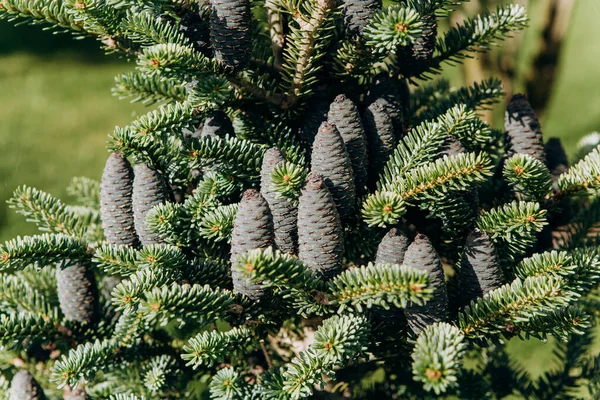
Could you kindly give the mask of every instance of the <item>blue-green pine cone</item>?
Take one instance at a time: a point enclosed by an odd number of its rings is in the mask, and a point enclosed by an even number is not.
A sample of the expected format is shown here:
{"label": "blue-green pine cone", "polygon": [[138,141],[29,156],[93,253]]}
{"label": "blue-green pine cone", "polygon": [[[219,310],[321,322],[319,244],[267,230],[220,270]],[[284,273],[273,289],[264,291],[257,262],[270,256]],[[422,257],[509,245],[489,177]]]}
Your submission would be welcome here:
{"label": "blue-green pine cone", "polygon": [[155,170],[151,168],[145,163],[135,164],[134,171],[133,191],[132,195],[135,229],[139,237],[141,244],[145,246],[159,243],[159,239],[157,235],[149,230],[146,224],[146,217],[148,212],[155,206],[166,202],[168,198],[165,183],[161,175]]}
{"label": "blue-green pine cone", "polygon": [[313,144],[311,163],[311,172],[322,176],[333,197],[341,217],[346,220],[352,217],[355,212],[356,195],[352,165],[342,137],[333,123],[326,121],[321,124]]}
{"label": "blue-green pine cone", "polygon": [[333,197],[326,185],[322,176],[313,173],[308,179],[299,199],[298,214],[298,233],[299,249],[298,258],[312,270],[320,273],[327,278],[331,277],[340,272],[342,266],[343,248],[343,230]]}
{"label": "blue-green pine cone", "polygon": [[365,193],[368,178],[367,171],[368,160],[366,135],[360,114],[357,107],[353,101],[343,94],[337,96],[331,104],[329,109],[328,120],[335,125],[342,138],[351,161],[354,178],[354,182],[357,195],[361,195]]}
{"label": "blue-green pine cone", "polygon": [[81,264],[74,264],[62,269],[60,265],[56,267],[57,291],[61,310],[67,320],[74,321],[83,324],[92,324],[97,321],[99,314],[99,296],[96,282],[93,271],[85,265]]}
{"label": "blue-green pine cone", "polygon": [[465,305],[478,298],[499,287],[503,284],[502,277],[502,272],[499,265],[495,247],[490,237],[484,232],[477,229],[470,233],[465,244],[458,274],[459,292],[462,299],[462,303]]}
{"label": "blue-green pine cone", "polygon": [[408,77],[420,75],[428,69],[432,60],[436,44],[438,27],[435,14],[427,14],[422,17],[422,32],[412,45],[398,48],[397,57],[397,61],[401,74]]}
{"label": "blue-green pine cone", "polygon": [[430,283],[429,287],[433,290],[433,298],[421,306],[412,305],[405,308],[405,314],[409,326],[417,335],[427,326],[436,322],[445,321],[448,315],[448,298],[444,275],[440,259],[436,251],[428,237],[422,234],[417,234],[414,240],[409,246],[405,254],[403,264],[409,267],[419,270],[427,272],[430,278]]}
{"label": "blue-green pine cone", "polygon": [[392,228],[383,238],[377,249],[375,264],[394,264],[403,265],[405,254],[409,245],[409,239],[399,228]]}
{"label": "blue-green pine cone", "polygon": [[204,19],[202,17],[199,12],[187,11],[181,18],[179,26],[179,29],[183,34],[192,44],[196,51],[197,51],[208,57],[212,56],[212,50],[210,44],[210,32],[209,23]]}
{"label": "blue-green pine cone", "polygon": [[507,158],[517,154],[527,154],[544,163],[546,158],[544,149],[543,136],[539,120],[532,107],[523,94],[515,94],[507,106],[505,117],[506,143]]}
{"label": "blue-green pine cone", "polygon": [[101,203],[100,207],[102,223],[106,240],[108,244],[135,246],[139,244],[138,238],[136,234],[133,213],[132,197],[133,185],[133,172],[129,163],[120,153],[112,153],[107,160],[101,182],[101,187],[100,191]]}
{"label": "blue-green pine cone", "polygon": [[311,101],[309,106],[302,118],[302,124],[299,130],[299,137],[301,142],[307,151],[307,159],[310,160],[313,142],[322,123],[327,120],[330,105],[322,96],[315,96]]}
{"label": "blue-green pine cone", "polygon": [[251,12],[251,2],[248,0],[211,0],[210,35],[212,45],[214,49],[214,55],[217,60],[236,71],[244,68],[250,58],[252,45],[251,26],[252,15]]}
{"label": "blue-green pine cone", "polygon": [[45,400],[46,398],[42,389],[33,376],[29,372],[22,370],[15,374],[11,382],[11,386],[9,392],[9,400]]}
{"label": "blue-green pine cone", "polygon": [[551,138],[545,143],[546,164],[552,175],[555,178],[568,171],[569,167],[568,157],[567,156],[564,148],[559,138]]}
{"label": "blue-green pine cone", "polygon": [[381,74],[376,77],[370,88],[368,97],[369,103],[381,98],[385,100],[384,104],[386,105],[389,115],[391,116],[394,128],[394,132],[397,139],[402,138],[407,132],[408,127],[407,127],[404,115],[405,115],[404,109],[407,108],[403,103],[402,97],[403,96],[395,80],[392,79],[386,74]]}
{"label": "blue-green pine cone", "polygon": [[361,36],[364,29],[375,12],[382,8],[382,0],[342,0],[343,12],[346,35],[350,37],[356,37]]}
{"label": "blue-green pine cone", "polygon": [[441,148],[438,154],[438,157],[441,158],[445,156],[454,156],[466,153],[466,149],[458,139],[453,136],[449,136],[445,138]]}
{"label": "blue-green pine cone", "polygon": [[363,121],[367,138],[369,157],[369,182],[376,182],[390,156],[393,152],[397,144],[394,132],[393,119],[389,111],[389,103],[383,98],[379,98],[366,109],[363,116]]}
{"label": "blue-green pine cone", "polygon": [[296,204],[288,199],[279,197],[272,187],[271,182],[271,174],[276,166],[286,161],[281,151],[277,148],[271,148],[265,152],[261,172],[261,193],[267,202],[269,206],[273,219],[275,244],[280,251],[290,254],[297,255],[297,247],[298,236],[297,232],[297,223],[298,209]]}
{"label": "blue-green pine cone", "polygon": [[259,285],[249,281],[237,267],[237,262],[238,258],[251,250],[259,248],[266,248],[274,245],[274,236],[273,219],[267,202],[263,196],[255,189],[248,189],[244,193],[237,212],[232,233],[231,246],[231,254],[232,276],[234,292],[243,294],[252,299],[256,299],[260,298],[263,292]]}

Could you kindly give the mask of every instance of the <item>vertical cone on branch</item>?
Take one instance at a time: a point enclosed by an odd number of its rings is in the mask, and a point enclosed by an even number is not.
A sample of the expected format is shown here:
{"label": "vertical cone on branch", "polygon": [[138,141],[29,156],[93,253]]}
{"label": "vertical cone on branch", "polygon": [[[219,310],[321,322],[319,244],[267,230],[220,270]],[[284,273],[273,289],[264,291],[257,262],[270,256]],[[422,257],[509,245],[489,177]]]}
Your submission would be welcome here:
{"label": "vertical cone on branch", "polygon": [[[386,72],[378,75],[372,84],[369,90],[369,94],[368,98],[371,102],[381,98],[386,101],[382,104],[386,105],[388,112],[392,119],[396,140],[401,138],[407,133],[407,126],[405,125],[404,114],[405,116],[404,110],[406,107],[403,103],[402,95],[395,81],[390,78]],[[408,98],[406,101],[410,101]]]}
{"label": "vertical cone on branch", "polygon": [[9,395],[9,400],[45,400],[46,398],[42,389],[33,376],[29,372],[22,370],[15,374],[12,380]]}
{"label": "vertical cone on branch", "polygon": [[364,114],[363,119],[365,130],[367,137],[370,158],[369,171],[369,182],[376,182],[388,159],[395,147],[396,143],[392,117],[389,112],[388,104],[385,99],[379,98],[368,107]]}
{"label": "vertical cone on branch", "polygon": [[569,167],[568,159],[565,151],[559,138],[551,138],[545,143],[546,164],[552,175],[555,178],[568,171]]}
{"label": "vertical cone on branch", "polygon": [[416,76],[422,73],[428,69],[434,53],[437,37],[437,32],[438,28],[435,13],[427,14],[422,17],[422,33],[411,46],[401,47],[397,54],[400,72],[405,76]]}
{"label": "vertical cone on branch", "polygon": [[60,307],[67,320],[74,321],[83,324],[92,324],[97,320],[99,309],[99,296],[95,278],[93,272],[86,266],[82,264],[74,264],[63,268],[59,265],[56,270],[57,289]]}
{"label": "vertical cone on branch", "polygon": [[138,243],[138,238],[136,234],[134,221],[132,201],[133,181],[133,172],[129,163],[120,153],[112,153],[107,160],[103,174],[101,184],[100,194],[101,198],[101,217],[106,241],[110,244],[136,246]]}
{"label": "vertical cone on branch", "polygon": [[299,199],[298,216],[299,259],[307,265],[313,271],[322,273],[326,277],[330,277],[338,273],[342,268],[343,245],[343,232],[339,215],[336,209],[334,200],[326,185],[322,176],[313,174],[308,179]]}
{"label": "vertical cone on branch", "polygon": [[362,32],[365,27],[374,13],[382,7],[382,0],[342,0],[341,4],[343,7],[343,11],[346,34],[351,37],[356,37],[362,35]]}
{"label": "vertical cone on branch", "polygon": [[252,42],[251,31],[251,5],[249,0],[210,0],[212,10],[210,20],[210,36],[214,51],[215,58],[227,66],[235,70],[242,70],[250,59]]}
{"label": "vertical cone on branch", "polygon": [[543,141],[543,137],[539,121],[533,109],[523,94],[515,94],[507,106],[505,117],[506,140],[507,156],[510,157],[516,154],[527,154],[537,159],[542,162],[545,162],[545,155]]}
{"label": "vertical cone on branch", "polygon": [[322,123],[328,119],[329,103],[323,98],[319,96],[315,96],[310,103],[307,111],[305,112],[299,132],[299,138],[307,150],[308,159],[310,160],[313,142]]}
{"label": "vertical cone on branch", "polygon": [[502,279],[502,273],[498,261],[495,248],[491,238],[484,232],[479,230],[475,230],[468,236],[463,253],[458,274],[459,292],[465,305],[474,300],[499,287],[503,284]]}
{"label": "vertical cone on branch", "polygon": [[455,156],[460,154],[467,153],[465,148],[460,141],[453,136],[449,136],[445,139],[438,155],[440,158],[446,156]]}
{"label": "vertical cone on branch", "polygon": [[329,110],[328,119],[335,125],[343,140],[352,164],[352,168],[354,176],[354,181],[357,195],[362,195],[365,191],[368,177],[367,174],[367,166],[368,162],[366,136],[358,108],[346,95],[338,95],[331,104]]}
{"label": "vertical cone on branch", "polygon": [[344,219],[348,219],[354,214],[356,197],[353,172],[351,162],[343,140],[340,134],[333,123],[326,121],[321,124],[314,141],[311,162],[311,172],[322,176],[333,197],[338,209],[340,216]]}
{"label": "vertical cone on branch", "polygon": [[251,282],[238,270],[237,261],[240,256],[251,250],[259,248],[266,248],[274,245],[273,219],[267,202],[263,196],[255,189],[246,190],[240,203],[236,216],[232,233],[231,248],[231,255],[232,275],[234,291],[245,295],[252,299],[258,299],[262,294],[262,290],[258,285]]}
{"label": "vertical cone on branch", "polygon": [[179,29],[187,39],[189,39],[196,50],[206,56],[211,56],[209,24],[201,17],[200,13],[189,11],[183,15],[180,22]]}
{"label": "vertical cone on branch", "polygon": [[392,228],[384,237],[378,246],[375,260],[376,264],[396,264],[400,265],[403,264],[404,258],[409,245],[409,239],[399,228]]}
{"label": "vertical cone on branch", "polygon": [[433,323],[446,320],[448,312],[448,298],[444,275],[440,259],[435,249],[432,245],[429,239],[424,235],[418,233],[414,240],[410,245],[407,250],[404,257],[404,265],[419,270],[425,271],[429,274],[430,280],[430,288],[433,289],[433,298],[421,306],[410,305],[405,310],[405,314],[409,325],[413,331],[417,334],[427,326]]}
{"label": "vertical cone on branch", "polygon": [[147,228],[146,223],[146,214],[155,206],[161,204],[167,201],[166,188],[162,176],[155,170],[149,167],[144,163],[134,166],[134,174],[133,191],[132,195],[135,229],[139,237],[141,244],[145,246],[158,243],[158,236]]}
{"label": "vertical cone on branch", "polygon": [[271,174],[276,166],[286,161],[281,151],[277,148],[271,148],[265,152],[261,172],[261,193],[269,205],[273,220],[275,243],[278,249],[283,252],[291,254],[297,254],[297,220],[298,210],[296,205],[291,201],[285,198],[280,198],[272,188],[271,181]]}

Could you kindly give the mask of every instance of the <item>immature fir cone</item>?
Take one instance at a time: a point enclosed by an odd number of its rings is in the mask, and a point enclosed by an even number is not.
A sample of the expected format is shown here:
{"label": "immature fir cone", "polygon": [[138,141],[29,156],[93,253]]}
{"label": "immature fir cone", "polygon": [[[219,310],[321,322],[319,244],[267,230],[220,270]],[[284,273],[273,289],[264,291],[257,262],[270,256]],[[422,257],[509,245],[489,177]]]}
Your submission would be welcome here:
{"label": "immature fir cone", "polygon": [[466,243],[463,253],[458,276],[459,288],[459,292],[464,304],[465,305],[478,298],[499,287],[503,284],[502,279],[502,273],[497,258],[496,250],[490,237],[484,232],[475,229],[468,237]]}
{"label": "immature fir cone", "polygon": [[441,158],[447,156],[455,156],[461,154],[466,153],[466,149],[459,140],[452,136],[449,136],[445,138],[441,148],[437,156]]}
{"label": "immature fir cone", "polygon": [[341,271],[343,252],[343,231],[338,213],[333,198],[326,185],[322,176],[313,174],[308,179],[299,199],[298,214],[298,221],[299,259],[307,265],[313,271],[322,273],[326,277],[331,277]]}
{"label": "immature fir cone", "polygon": [[422,34],[417,38],[412,46],[401,47],[398,52],[398,63],[400,71],[404,76],[416,76],[427,70],[433,57],[437,38],[437,23],[435,14],[422,16]]}
{"label": "immature fir cone", "polygon": [[308,109],[304,114],[302,121],[302,125],[299,131],[299,137],[307,151],[308,161],[310,157],[313,143],[318,130],[323,122],[327,120],[330,104],[323,98],[319,96],[313,98],[310,103]]}
{"label": "immature fir cone", "polygon": [[98,300],[99,296],[95,278],[92,270],[85,265],[75,264],[64,268],[57,266],[56,269],[57,289],[60,307],[67,320],[75,321],[81,324],[92,324],[97,320],[99,307]]}
{"label": "immature fir cone", "polygon": [[133,192],[132,196],[135,228],[141,243],[143,246],[160,243],[157,235],[149,230],[146,225],[146,217],[148,212],[155,206],[163,203],[167,201],[167,197],[165,184],[160,174],[146,165],[145,162],[134,166],[134,173]]}
{"label": "immature fir cone", "polygon": [[196,51],[197,51],[208,57],[212,55],[212,50],[210,46],[210,31],[208,22],[204,20],[198,12],[189,11],[183,15],[180,22],[179,29],[187,39],[189,39]]}
{"label": "immature fir cone", "polygon": [[343,140],[352,164],[355,187],[358,196],[365,193],[368,178],[367,173],[367,167],[368,161],[366,135],[358,109],[354,102],[342,94],[336,97],[330,106],[328,117],[329,121],[334,123]]}
{"label": "immature fir cone", "polygon": [[346,35],[350,37],[356,37],[362,35],[363,30],[375,12],[382,7],[382,0],[342,0],[341,4],[343,7],[343,11]]}
{"label": "immature fir cone", "polygon": [[546,164],[554,178],[558,178],[561,174],[567,172],[569,167],[568,159],[565,151],[559,138],[550,138],[545,145]]}
{"label": "immature fir cone", "polygon": [[133,183],[133,172],[129,163],[120,153],[112,153],[107,160],[101,182],[100,196],[101,198],[101,207],[100,207],[102,223],[106,240],[108,244],[138,246],[138,238],[136,234],[133,213],[132,199]]}
{"label": "immature fir cone", "polygon": [[433,323],[446,320],[448,311],[448,299],[443,269],[438,255],[428,238],[424,235],[418,234],[408,248],[405,254],[403,264],[409,267],[428,272],[431,281],[430,286],[433,290],[433,298],[421,306],[412,305],[405,308],[405,313],[408,323],[411,328],[417,335],[427,326]]}
{"label": "immature fir cone", "polygon": [[505,118],[507,158],[517,154],[527,154],[545,163],[545,157],[543,141],[543,137],[539,121],[533,109],[523,94],[515,94],[507,106]]}
{"label": "immature fir cone", "polygon": [[45,400],[46,398],[42,389],[32,375],[23,369],[15,374],[12,380],[9,395],[9,400]]}
{"label": "immature fir cone", "polygon": [[356,198],[352,165],[343,140],[340,134],[333,123],[327,121],[322,123],[316,136],[313,145],[311,164],[311,172],[323,176],[324,180],[332,195],[336,204],[340,215],[342,219],[348,219],[354,215]]}
{"label": "immature fir cone", "polygon": [[232,275],[234,290],[237,293],[241,293],[252,299],[258,299],[262,294],[260,286],[247,280],[243,274],[237,267],[237,262],[238,258],[251,250],[259,248],[266,248],[274,245],[273,219],[267,202],[259,192],[254,189],[248,189],[245,192],[239,206],[235,220],[232,234],[231,245],[231,255]]}
{"label": "immature fir cone", "polygon": [[409,245],[409,239],[402,231],[396,228],[392,228],[384,237],[380,243],[377,250],[375,264],[396,264],[400,265],[403,264],[404,258]]}
{"label": "immature fir cone", "polygon": [[392,118],[389,112],[388,103],[382,97],[371,104],[364,113],[363,120],[368,143],[369,155],[369,182],[373,183],[376,182],[387,161],[395,148],[396,142]]}
{"label": "immature fir cone", "polygon": [[392,80],[387,74],[379,74],[369,89],[368,99],[370,104],[380,98],[384,99],[387,110],[392,119],[396,140],[401,138],[407,133],[407,127],[404,118],[404,110],[406,107],[402,102],[403,95],[400,91],[396,83],[396,80]]}
{"label": "immature fir cone", "polygon": [[285,162],[285,159],[281,151],[277,148],[271,148],[265,152],[261,172],[261,193],[269,205],[273,220],[275,243],[278,249],[283,252],[291,254],[297,254],[297,218],[298,210],[296,205],[291,201],[285,198],[278,197],[276,192],[272,189],[271,180],[271,174],[277,165]]}
{"label": "immature fir cone", "polygon": [[210,0],[212,8],[210,23],[210,36],[214,51],[215,58],[234,70],[242,70],[250,59],[252,42],[251,29],[251,5],[249,0]]}

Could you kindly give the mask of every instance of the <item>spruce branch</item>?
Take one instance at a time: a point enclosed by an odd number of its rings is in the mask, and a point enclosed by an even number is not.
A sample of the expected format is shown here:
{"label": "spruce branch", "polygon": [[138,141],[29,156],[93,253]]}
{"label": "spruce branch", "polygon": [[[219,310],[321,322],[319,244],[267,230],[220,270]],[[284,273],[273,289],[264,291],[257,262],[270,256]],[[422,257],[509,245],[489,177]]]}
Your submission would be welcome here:
{"label": "spruce branch", "polygon": [[210,60],[200,53],[196,52],[192,46],[173,43],[164,43],[143,48],[138,57],[137,63],[139,71],[149,76],[159,75],[169,77],[174,77],[190,74],[193,76],[203,73],[218,71],[218,68],[213,65]]}
{"label": "spruce branch", "polygon": [[82,381],[91,381],[97,372],[102,370],[115,361],[114,356],[115,344],[109,340],[90,342],[79,345],[60,358],[54,365],[52,369],[52,381],[57,382],[59,389],[68,386],[75,386]]}
{"label": "spruce branch", "polygon": [[65,28],[80,33],[86,33],[82,24],[75,19],[70,9],[70,5],[63,1],[59,0],[50,1],[44,0],[3,0],[0,6],[0,18],[5,18],[11,21],[22,18],[33,23],[45,23],[49,24],[53,27]]}
{"label": "spruce branch", "polygon": [[522,279],[526,279],[527,277],[548,276],[558,276],[567,277],[575,273],[576,267],[571,256],[565,251],[560,251],[552,250],[552,251],[536,254],[528,258],[523,259],[520,263],[515,266],[515,275]]}
{"label": "spruce branch", "polygon": [[138,268],[136,264],[136,251],[130,246],[104,244],[96,248],[93,260],[98,267],[103,269],[109,275],[113,275],[128,276],[135,272]]}
{"label": "spruce branch", "polygon": [[397,5],[393,5],[379,11],[373,16],[365,27],[364,32],[364,36],[365,44],[373,49],[374,52],[386,55],[397,50],[401,46],[408,46],[415,42],[422,32],[422,22],[417,11],[408,7]]}
{"label": "spruce branch", "polygon": [[529,201],[542,201],[552,192],[552,177],[547,167],[540,161],[527,154],[516,154],[504,162],[503,174],[505,179],[519,195],[522,200]]}
{"label": "spruce branch", "polygon": [[131,275],[125,280],[121,281],[112,291],[112,303],[120,310],[130,310],[138,305],[142,299],[143,294],[153,289],[174,283],[180,275],[170,270],[154,269],[141,269]]}
{"label": "spruce branch", "polygon": [[193,369],[203,366],[210,368],[222,362],[236,353],[243,353],[246,348],[256,340],[249,329],[245,328],[235,328],[226,332],[211,331],[201,333],[190,339],[187,344],[183,348],[182,359],[186,361],[188,366],[192,366]]}
{"label": "spruce branch", "polygon": [[137,12],[128,12],[120,27],[125,35],[131,40],[144,46],[150,46],[158,44],[170,44],[184,46],[190,45],[190,43],[184,35],[178,30],[176,26],[167,23],[153,12]]}
{"label": "spruce branch", "polygon": [[561,175],[558,180],[558,186],[561,192],[567,195],[572,195],[590,193],[595,193],[600,185],[600,148],[599,146],[585,156],[583,160],[572,166],[569,171]]}
{"label": "spruce branch", "polygon": [[248,398],[250,391],[249,385],[242,374],[237,370],[232,367],[226,367],[219,370],[214,376],[209,385],[209,389],[212,399],[219,399],[230,400]]}
{"label": "spruce branch", "polygon": [[149,76],[139,72],[132,72],[115,76],[115,86],[112,90],[112,94],[121,99],[129,98],[131,102],[140,102],[145,105],[151,105],[155,103],[165,103],[182,102],[186,100],[187,96],[185,89],[176,79],[163,77],[155,75]]}
{"label": "spruce branch", "polygon": [[15,275],[2,274],[0,277],[0,300],[3,310],[11,310],[15,312],[26,312],[43,318],[50,321],[57,321],[58,317],[57,309],[51,298],[47,298],[46,294],[19,276]]}
{"label": "spruce branch", "polygon": [[436,323],[425,328],[418,336],[412,355],[412,364],[413,380],[423,383],[424,389],[429,392],[433,391],[437,396],[457,387],[461,369],[462,359],[466,352],[466,346],[464,334],[458,328],[446,323]]}
{"label": "spruce branch", "polygon": [[232,204],[230,205],[218,206],[204,215],[200,223],[199,235],[204,238],[218,242],[223,241],[230,242],[236,215],[238,208],[238,204]]}
{"label": "spruce branch", "polygon": [[45,339],[53,338],[57,332],[55,323],[56,321],[41,315],[28,313],[20,313],[16,314],[0,314],[0,343],[11,346],[17,344],[21,341],[28,338]]}
{"label": "spruce branch", "polygon": [[96,180],[85,177],[73,177],[66,189],[67,194],[71,197],[76,199],[77,202],[82,206],[91,208],[95,210],[99,209],[100,203],[100,183]]}

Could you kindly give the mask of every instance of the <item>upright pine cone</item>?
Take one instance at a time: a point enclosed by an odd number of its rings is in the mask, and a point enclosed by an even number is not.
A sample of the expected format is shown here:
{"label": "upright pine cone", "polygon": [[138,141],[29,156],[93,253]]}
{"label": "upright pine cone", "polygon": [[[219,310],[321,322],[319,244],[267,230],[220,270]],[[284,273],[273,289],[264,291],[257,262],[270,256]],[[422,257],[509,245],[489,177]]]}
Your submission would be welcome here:
{"label": "upright pine cone", "polygon": [[370,157],[369,174],[369,182],[374,184],[378,178],[396,145],[396,141],[394,133],[393,120],[389,112],[389,105],[385,99],[379,98],[368,107],[364,113],[363,120],[368,143]]}
{"label": "upright pine cone", "polygon": [[136,246],[139,244],[135,229],[132,201],[133,181],[133,172],[129,163],[120,153],[112,153],[107,160],[102,178],[100,191],[101,203],[100,207],[102,223],[106,240],[110,244]]}
{"label": "upright pine cone", "polygon": [[491,239],[486,233],[479,230],[474,230],[468,236],[462,257],[458,274],[459,292],[465,305],[502,285],[502,272],[498,263],[496,250]]}
{"label": "upright pine cone", "polygon": [[330,277],[336,274],[341,270],[343,253],[343,231],[339,215],[336,209],[334,200],[326,185],[322,176],[313,173],[308,179],[299,199],[298,216],[299,259],[307,265],[313,271],[322,273],[326,277]]}
{"label": "upright pine cone", "polygon": [[134,173],[133,192],[132,196],[135,228],[142,245],[158,244],[159,240],[158,236],[147,228],[146,223],[146,218],[147,214],[154,206],[166,202],[167,198],[165,184],[160,174],[146,165],[145,162],[134,166]]}
{"label": "upright pine cone", "polygon": [[310,160],[310,157],[313,143],[319,128],[323,122],[327,120],[330,105],[322,96],[315,96],[311,101],[307,111],[304,113],[302,125],[299,131],[299,137],[304,146],[307,150],[308,159]]}
{"label": "upright pine cone", "polygon": [[245,192],[239,206],[235,220],[232,234],[231,247],[231,255],[232,275],[234,290],[237,293],[241,293],[252,299],[257,299],[262,295],[262,291],[258,285],[248,281],[242,273],[237,269],[237,260],[248,251],[259,248],[266,248],[274,245],[273,219],[267,202],[259,192],[254,189],[248,189]]}
{"label": "upright pine cone", "polygon": [[93,324],[97,320],[99,309],[99,296],[95,278],[92,270],[86,266],[81,264],[76,264],[63,268],[59,265],[56,269],[57,289],[60,307],[67,320],[74,321],[83,324]]}
{"label": "upright pine cone", "polygon": [[209,25],[198,12],[187,11],[181,18],[179,28],[179,29],[183,34],[192,44],[196,51],[197,51],[208,57],[212,56],[212,50],[210,46],[210,32]]}
{"label": "upright pine cone", "polygon": [[314,140],[311,161],[311,172],[322,176],[334,199],[340,215],[344,220],[354,216],[356,197],[352,165],[343,140],[340,134],[333,123],[326,121],[321,124],[321,126]]}
{"label": "upright pine cone", "polygon": [[212,8],[210,23],[210,34],[211,42],[214,48],[214,54],[216,59],[234,70],[242,70],[250,59],[252,42],[251,29],[251,5],[249,0],[210,0]]}
{"label": "upright pine cone", "polygon": [[402,75],[409,77],[418,75],[427,70],[433,57],[437,38],[437,21],[434,13],[422,16],[422,33],[411,46],[401,47],[397,53],[399,69]]}
{"label": "upright pine cone", "polygon": [[433,298],[421,306],[412,305],[405,308],[405,315],[409,325],[414,332],[418,334],[427,326],[433,323],[446,320],[448,312],[448,297],[444,278],[444,274],[439,256],[428,238],[424,235],[418,234],[408,248],[405,254],[403,264],[409,267],[428,272],[430,279],[430,286],[433,290]]}
{"label": "upright pine cone", "polygon": [[556,178],[562,174],[568,171],[569,167],[568,159],[565,151],[559,138],[551,138],[545,143],[546,164],[551,172],[553,177]]}
{"label": "upright pine cone", "polygon": [[405,255],[409,245],[409,239],[402,231],[396,228],[392,228],[383,238],[378,247],[375,260],[376,264],[396,264],[400,265],[403,264]]}
{"label": "upright pine cone", "polygon": [[545,155],[543,141],[543,137],[539,121],[533,109],[523,94],[515,94],[507,106],[505,117],[507,157],[510,157],[516,154],[527,154],[545,163]]}
{"label": "upright pine cone", "polygon": [[361,195],[365,193],[368,178],[367,173],[367,167],[368,161],[366,135],[357,106],[349,98],[342,94],[336,97],[330,106],[328,117],[329,121],[334,123],[344,142],[347,151],[351,161],[357,195]]}
{"label": "upright pine cone", "polygon": [[382,7],[382,0],[342,0],[345,27],[346,35],[350,37],[357,37],[361,35],[363,30],[375,12]]}
{"label": "upright pine cone", "polygon": [[46,398],[42,389],[33,376],[29,372],[22,370],[15,374],[12,380],[9,395],[9,400],[45,400]]}
{"label": "upright pine cone", "polygon": [[453,136],[449,136],[444,139],[443,144],[438,154],[438,157],[451,156],[455,156],[461,154],[466,153],[466,149],[458,139]]}
{"label": "upright pine cone", "polygon": [[287,199],[278,197],[276,192],[272,189],[271,180],[271,174],[276,166],[286,161],[281,151],[277,148],[271,148],[265,152],[261,172],[261,193],[269,205],[273,220],[275,240],[275,244],[280,251],[291,254],[297,254],[297,223],[298,209],[296,205]]}
{"label": "upright pine cone", "polygon": [[376,77],[369,90],[368,100],[370,104],[380,98],[384,99],[389,115],[391,116],[394,128],[394,132],[397,139],[401,138],[406,134],[407,130],[406,122],[404,116],[405,114],[404,109],[408,107],[403,104],[403,96],[397,84],[397,80],[390,78],[387,73],[382,73]]}

